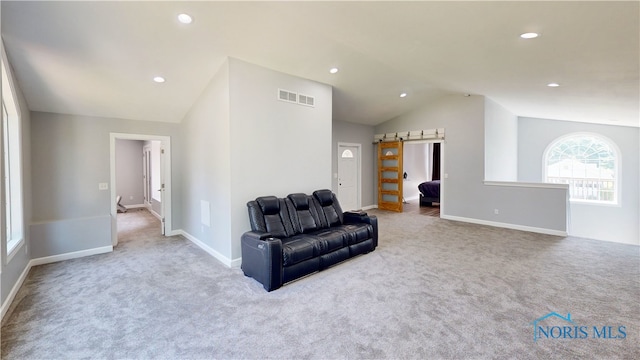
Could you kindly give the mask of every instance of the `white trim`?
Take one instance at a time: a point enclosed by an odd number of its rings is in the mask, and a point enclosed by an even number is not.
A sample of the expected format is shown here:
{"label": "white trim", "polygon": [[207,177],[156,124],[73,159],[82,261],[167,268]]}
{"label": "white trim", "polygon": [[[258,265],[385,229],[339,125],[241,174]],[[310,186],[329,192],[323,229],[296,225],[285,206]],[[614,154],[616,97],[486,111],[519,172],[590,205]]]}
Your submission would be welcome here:
{"label": "white trim", "polygon": [[165,149],[165,154],[162,171],[165,188],[162,204],[163,210],[165,233],[170,233],[172,230],[172,209],[171,158],[172,154],[171,147],[171,137],[169,136],[140,134],[116,133],[111,132],[110,135],[110,170],[111,196],[110,200],[111,204],[111,209],[110,214],[112,218],[112,245],[116,246],[118,242],[117,231],[117,223],[115,220],[117,216],[117,211],[116,198],[117,194],[116,183],[116,170],[115,147],[117,139],[126,140],[161,141],[161,148]]}
{"label": "white trim", "polygon": [[150,205],[147,209],[150,213],[160,221],[162,221],[161,215],[159,214],[155,211],[153,209]]}
{"label": "white trim", "polygon": [[600,205],[621,207],[622,197],[622,184],[621,180],[622,160],[622,152],[616,143],[608,137],[599,133],[593,132],[585,132],[579,131],[575,132],[567,133],[556,138],[549,143],[545,149],[542,156],[542,181],[546,181],[548,174],[547,158],[549,154],[549,150],[565,139],[577,136],[589,136],[600,140],[610,146],[615,153],[615,186],[614,201],[610,202],[602,201],[592,201],[580,199],[571,199],[570,194],[569,195],[569,199],[570,203],[576,202],[579,203],[586,203],[590,205]]}
{"label": "white trim", "polygon": [[52,263],[67,260],[89,256],[100,254],[108,253],[113,251],[113,246],[105,246],[101,247],[78,251],[56,255],[44,257],[33,259],[30,261],[29,266],[34,266]]}
{"label": "white trim", "polygon": [[519,187],[534,188],[539,188],[560,189],[564,189],[569,190],[569,184],[542,183],[520,182],[514,182],[492,181],[484,181],[484,185],[491,186]]}
{"label": "white trim", "polygon": [[147,208],[147,205],[145,204],[135,204],[131,205],[123,205],[127,210],[131,209],[146,208]]}
{"label": "white trim", "polygon": [[477,219],[446,215],[441,214],[442,219],[457,221],[476,224],[516,230],[531,232],[564,237],[568,236],[568,232],[564,231],[520,225],[504,223],[483,220]]}
{"label": "white trim", "polygon": [[52,256],[39,258],[30,260],[11,290],[4,303],[2,304],[1,311],[0,321],[2,320],[16,296],[18,291],[21,287],[26,279],[27,276],[32,267],[35,266],[52,263],[77,258],[106,253],[114,251],[112,246],[105,246],[107,247],[102,247],[90,249],[68,253]]}
{"label": "white trim", "polygon": [[241,264],[242,258],[230,259],[220,253],[184,230],[177,230],[173,232],[172,231],[171,235],[181,235],[192,242],[206,252],[211,255],[219,261],[226,266],[230,268],[239,268]]}
{"label": "white trim", "polygon": [[364,210],[377,209],[378,207],[378,205],[376,204],[372,204],[374,205],[370,205],[362,207],[362,210]]}
{"label": "white trim", "polygon": [[8,249],[6,264],[9,264],[13,258],[24,245],[25,243],[24,237],[20,238],[20,239],[7,242],[7,251]]}
{"label": "white trim", "polygon": [[13,287],[2,305],[1,311],[0,322],[4,317],[5,315],[16,296],[18,291],[21,287],[26,279],[27,276],[32,266],[31,262],[29,262],[15,283]]}

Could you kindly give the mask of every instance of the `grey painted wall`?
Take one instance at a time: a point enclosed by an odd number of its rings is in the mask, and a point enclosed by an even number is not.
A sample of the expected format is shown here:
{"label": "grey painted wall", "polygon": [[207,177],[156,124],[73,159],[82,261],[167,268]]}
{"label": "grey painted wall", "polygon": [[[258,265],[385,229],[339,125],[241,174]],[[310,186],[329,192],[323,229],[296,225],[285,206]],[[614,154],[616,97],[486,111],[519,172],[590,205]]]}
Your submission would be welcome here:
{"label": "grey painted wall", "polygon": [[519,118],[518,135],[518,180],[528,182],[543,182],[543,154],[549,144],[561,136],[577,132],[588,132],[598,134],[606,137],[616,144],[621,153],[621,189],[620,206],[607,206],[576,203],[570,203],[570,234],[581,237],[636,244],[640,244],[640,235],[638,225],[640,196],[638,187],[640,182],[639,175],[640,129],[628,127],[601,125],[553,120],[525,118]]}
{"label": "grey painted wall", "polygon": [[332,179],[331,188],[333,192],[337,194],[338,190],[337,174],[338,170],[338,143],[350,143],[361,144],[361,203],[362,207],[374,206],[377,202],[375,185],[377,175],[374,169],[377,156],[376,149],[373,144],[374,130],[373,126],[352,123],[334,120],[332,123],[332,149],[331,153],[332,165]]}
{"label": "grey painted wall", "polygon": [[[230,164],[229,63],[225,62],[208,85],[182,122],[183,135],[189,141],[184,141],[183,178],[184,190],[182,195],[183,223],[182,229],[198,239],[222,255],[230,259],[231,251],[230,186],[231,188]],[[208,203],[210,209],[209,226],[201,223],[201,201]]]}
{"label": "grey painted wall", "polygon": [[486,201],[483,194],[484,167],[483,163],[484,141],[482,134],[484,134],[484,97],[478,96],[465,97],[451,95],[427,104],[418,110],[401,116],[376,126],[375,133],[385,133],[418,129],[445,128],[446,139],[442,146],[444,153],[444,162],[442,166],[442,174],[448,174],[448,178],[443,179],[442,189],[443,202],[441,208],[442,213],[464,217],[474,218],[483,215],[477,212],[483,211],[476,204]]}
{"label": "grey painted wall", "polygon": [[[229,260],[238,260],[240,256],[240,238],[242,233],[250,229],[246,205],[247,201],[263,195],[285,196],[290,193],[301,192],[310,193],[318,188],[331,188],[331,108],[332,90],[330,86],[270,70],[235,59],[228,59],[204,91],[183,122],[185,138],[185,160],[183,204],[185,223],[183,229]],[[276,100],[279,88],[315,97],[315,108]],[[202,200],[209,204],[211,228],[200,223]]]}
{"label": "grey painted wall", "polygon": [[[566,198],[561,190],[551,189],[484,185],[485,135],[485,119],[486,113],[485,98],[480,96],[449,95],[436,100],[413,112],[398,117],[381,124],[375,128],[375,133],[384,133],[420,129],[445,128],[445,141],[442,146],[444,160],[442,165],[441,216],[449,218],[482,223],[490,223],[523,228],[532,228],[557,232],[566,231]],[[499,214],[494,213],[495,208],[499,210]]]}
{"label": "grey painted wall", "polygon": [[517,181],[518,163],[518,118],[500,105],[489,99],[486,99],[485,104],[485,180],[496,181]]}
{"label": "grey painted wall", "polygon": [[144,141],[138,140],[127,140],[117,139],[115,148],[116,154],[116,183],[118,195],[122,196],[121,205],[139,205],[144,204],[143,163],[143,151]]}
{"label": "grey painted wall", "polygon": [[[10,83],[12,83],[16,95],[17,105],[20,111],[22,126],[22,160],[23,164],[22,175],[23,206],[24,222],[25,228],[23,233],[25,242],[21,249],[16,253],[10,261],[7,261],[6,245],[3,242],[0,246],[1,251],[0,262],[1,271],[0,278],[0,305],[10,305],[5,303],[9,294],[28,265],[31,254],[30,240],[31,236],[29,227],[27,226],[32,212],[32,199],[31,190],[32,184],[31,161],[31,116],[25,99],[20,88],[15,80],[11,66],[7,59],[1,40],[0,43],[0,50],[3,61],[7,69]],[[4,187],[4,177],[0,177],[0,186]]]}
{"label": "grey painted wall", "polygon": [[[274,71],[234,59],[230,59],[231,143],[231,170],[232,194],[231,198],[233,259],[240,258],[240,235],[249,228],[246,202],[258,196],[269,194],[281,196],[296,192],[311,193],[316,189],[331,189],[332,105],[332,86]],[[311,107],[279,101],[276,94],[279,88],[315,97],[315,106]]]}
{"label": "grey painted wall", "polygon": [[[97,237],[93,231],[84,231],[83,222],[89,222],[101,227],[107,222],[110,230],[110,191],[102,191],[98,189],[98,183],[110,183],[110,133],[122,133],[170,136],[175,147],[172,151],[173,172],[172,176],[173,196],[172,223],[175,229],[181,225],[179,202],[180,190],[180,181],[179,152],[180,131],[179,124],[91,117],[37,112],[32,112],[31,141],[32,145],[33,205],[32,227],[49,227],[57,229],[55,235],[57,242],[53,243],[46,237],[32,237],[33,251],[43,257],[111,245],[111,234],[109,229],[107,236],[100,235],[100,241],[80,240]],[[62,224],[49,224],[58,221]]]}

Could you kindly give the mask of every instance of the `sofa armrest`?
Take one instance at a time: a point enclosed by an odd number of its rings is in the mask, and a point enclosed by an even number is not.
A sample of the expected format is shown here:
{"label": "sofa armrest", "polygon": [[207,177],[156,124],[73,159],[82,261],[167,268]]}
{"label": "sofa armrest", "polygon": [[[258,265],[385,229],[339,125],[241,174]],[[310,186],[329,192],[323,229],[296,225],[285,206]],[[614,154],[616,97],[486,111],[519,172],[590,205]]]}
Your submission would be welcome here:
{"label": "sofa armrest", "polygon": [[250,231],[243,234],[241,238],[242,263],[241,267],[245,275],[253,278],[263,284],[265,290],[270,291],[274,290],[282,286],[282,279],[283,275],[282,264],[282,243],[280,239],[271,237],[268,233]]}
{"label": "sofa armrest", "polygon": [[377,217],[373,215],[369,215],[363,211],[348,211],[343,213],[344,224],[365,223],[372,225],[373,229],[373,248],[375,249],[378,244],[378,224]]}

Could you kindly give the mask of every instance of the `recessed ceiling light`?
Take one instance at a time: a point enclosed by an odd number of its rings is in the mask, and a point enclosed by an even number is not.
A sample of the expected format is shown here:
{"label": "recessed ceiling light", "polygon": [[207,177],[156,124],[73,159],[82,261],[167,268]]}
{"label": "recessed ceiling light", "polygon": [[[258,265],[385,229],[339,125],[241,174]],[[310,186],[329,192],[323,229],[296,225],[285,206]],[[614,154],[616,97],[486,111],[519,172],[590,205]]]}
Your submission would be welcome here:
{"label": "recessed ceiling light", "polygon": [[524,33],[520,35],[520,37],[526,39],[531,39],[536,38],[540,35],[538,33],[530,32],[526,33]]}
{"label": "recessed ceiling light", "polygon": [[164,77],[158,76],[156,76],[152,79],[157,83],[164,83],[166,81]]}
{"label": "recessed ceiling light", "polygon": [[407,93],[404,92],[400,94],[400,97],[403,98],[407,96]]}
{"label": "recessed ceiling light", "polygon": [[339,70],[338,68],[334,67],[332,68],[328,71],[332,74],[334,74],[338,72]]}
{"label": "recessed ceiling light", "polygon": [[185,13],[182,13],[178,15],[178,19],[181,23],[185,24],[189,24],[192,23],[193,20],[191,16]]}
{"label": "recessed ceiling light", "polygon": [[557,83],[550,83],[546,85],[549,87],[557,87],[561,86]]}

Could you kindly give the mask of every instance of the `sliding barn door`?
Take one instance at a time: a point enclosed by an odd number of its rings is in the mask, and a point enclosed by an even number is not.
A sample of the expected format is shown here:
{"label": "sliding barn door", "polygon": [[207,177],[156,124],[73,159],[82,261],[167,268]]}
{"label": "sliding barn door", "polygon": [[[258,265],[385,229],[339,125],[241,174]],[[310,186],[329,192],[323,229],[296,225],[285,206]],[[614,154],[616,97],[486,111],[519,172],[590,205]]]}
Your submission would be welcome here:
{"label": "sliding barn door", "polygon": [[402,212],[403,196],[403,145],[402,141],[395,141],[391,142],[378,142],[378,208],[384,210],[389,210],[398,212]]}

